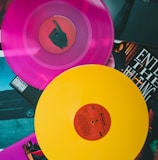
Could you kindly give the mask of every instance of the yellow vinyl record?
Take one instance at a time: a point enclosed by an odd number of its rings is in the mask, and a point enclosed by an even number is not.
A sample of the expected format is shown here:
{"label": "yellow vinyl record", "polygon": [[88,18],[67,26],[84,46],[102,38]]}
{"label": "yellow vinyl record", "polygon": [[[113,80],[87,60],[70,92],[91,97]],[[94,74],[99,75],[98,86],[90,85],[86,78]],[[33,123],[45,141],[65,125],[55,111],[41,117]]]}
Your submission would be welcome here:
{"label": "yellow vinyl record", "polygon": [[140,91],[130,79],[119,71],[112,68],[101,65],[88,64],[72,68],[62,73],[53,80],[46,88],[40,98],[36,109],[35,118],[35,133],[39,144],[46,157],[50,160],[118,160],[134,160],[141,150],[145,142],[148,131],[148,111],[146,103]]}

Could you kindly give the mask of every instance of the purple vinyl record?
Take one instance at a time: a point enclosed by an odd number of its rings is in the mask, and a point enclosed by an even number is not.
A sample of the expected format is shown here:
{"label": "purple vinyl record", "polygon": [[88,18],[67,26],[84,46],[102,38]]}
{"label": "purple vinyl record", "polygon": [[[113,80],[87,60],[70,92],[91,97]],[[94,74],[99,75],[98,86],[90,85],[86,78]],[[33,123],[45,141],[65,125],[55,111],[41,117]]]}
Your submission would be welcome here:
{"label": "purple vinyl record", "polygon": [[106,64],[111,54],[112,48],[113,47],[114,33],[112,18],[106,5],[103,1],[99,0],[92,1],[86,0],[74,1],[76,0],[22,0],[14,0],[6,12],[2,26],[2,47],[8,63],[17,76],[18,76],[27,83],[32,86],[39,89],[44,89],[51,80],[64,71],[75,66],[87,64]]}

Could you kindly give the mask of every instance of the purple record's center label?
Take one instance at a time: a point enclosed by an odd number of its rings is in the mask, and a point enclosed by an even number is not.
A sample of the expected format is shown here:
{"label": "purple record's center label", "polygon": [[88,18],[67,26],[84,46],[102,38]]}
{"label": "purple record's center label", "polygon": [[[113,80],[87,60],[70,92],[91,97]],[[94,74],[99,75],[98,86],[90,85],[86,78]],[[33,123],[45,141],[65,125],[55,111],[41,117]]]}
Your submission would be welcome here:
{"label": "purple record's center label", "polygon": [[76,29],[73,23],[67,18],[63,16],[54,16],[47,19],[42,23],[40,27],[38,36],[41,46],[48,52],[54,54],[59,54],[63,53],[67,51],[74,45],[76,38]]}

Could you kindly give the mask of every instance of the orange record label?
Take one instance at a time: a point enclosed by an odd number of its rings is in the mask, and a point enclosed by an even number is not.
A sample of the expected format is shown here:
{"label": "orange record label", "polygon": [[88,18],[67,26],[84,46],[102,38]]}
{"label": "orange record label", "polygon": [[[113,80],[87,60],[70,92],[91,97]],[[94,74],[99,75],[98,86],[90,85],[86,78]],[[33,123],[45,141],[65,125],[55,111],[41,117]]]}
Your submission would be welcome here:
{"label": "orange record label", "polygon": [[111,123],[111,119],[109,114],[107,110],[105,108],[100,105],[96,104],[88,104],[80,108],[77,112],[75,116],[74,123],[75,128],[78,134],[83,138],[87,140],[98,140],[105,136],[109,130],[110,128]]}
{"label": "orange record label", "polygon": [[74,44],[76,39],[76,29],[74,25],[71,21],[71,20],[63,16],[58,15],[50,17],[44,21],[41,25],[39,29],[39,40],[41,45],[47,52],[56,54],[63,53],[70,49]]}

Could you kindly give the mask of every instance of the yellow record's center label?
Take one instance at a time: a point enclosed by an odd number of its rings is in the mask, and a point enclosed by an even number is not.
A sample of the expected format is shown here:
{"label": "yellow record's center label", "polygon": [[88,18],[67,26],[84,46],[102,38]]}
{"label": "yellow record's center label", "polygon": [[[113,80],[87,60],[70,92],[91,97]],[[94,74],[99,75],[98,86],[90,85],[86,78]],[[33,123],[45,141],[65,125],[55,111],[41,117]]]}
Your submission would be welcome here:
{"label": "yellow record's center label", "polygon": [[111,123],[111,119],[109,114],[107,110],[105,108],[98,104],[88,104],[86,105],[85,105],[78,110],[75,116],[74,123],[75,128],[78,134],[83,138],[89,140],[96,140],[100,139],[106,135],[110,128]]}

